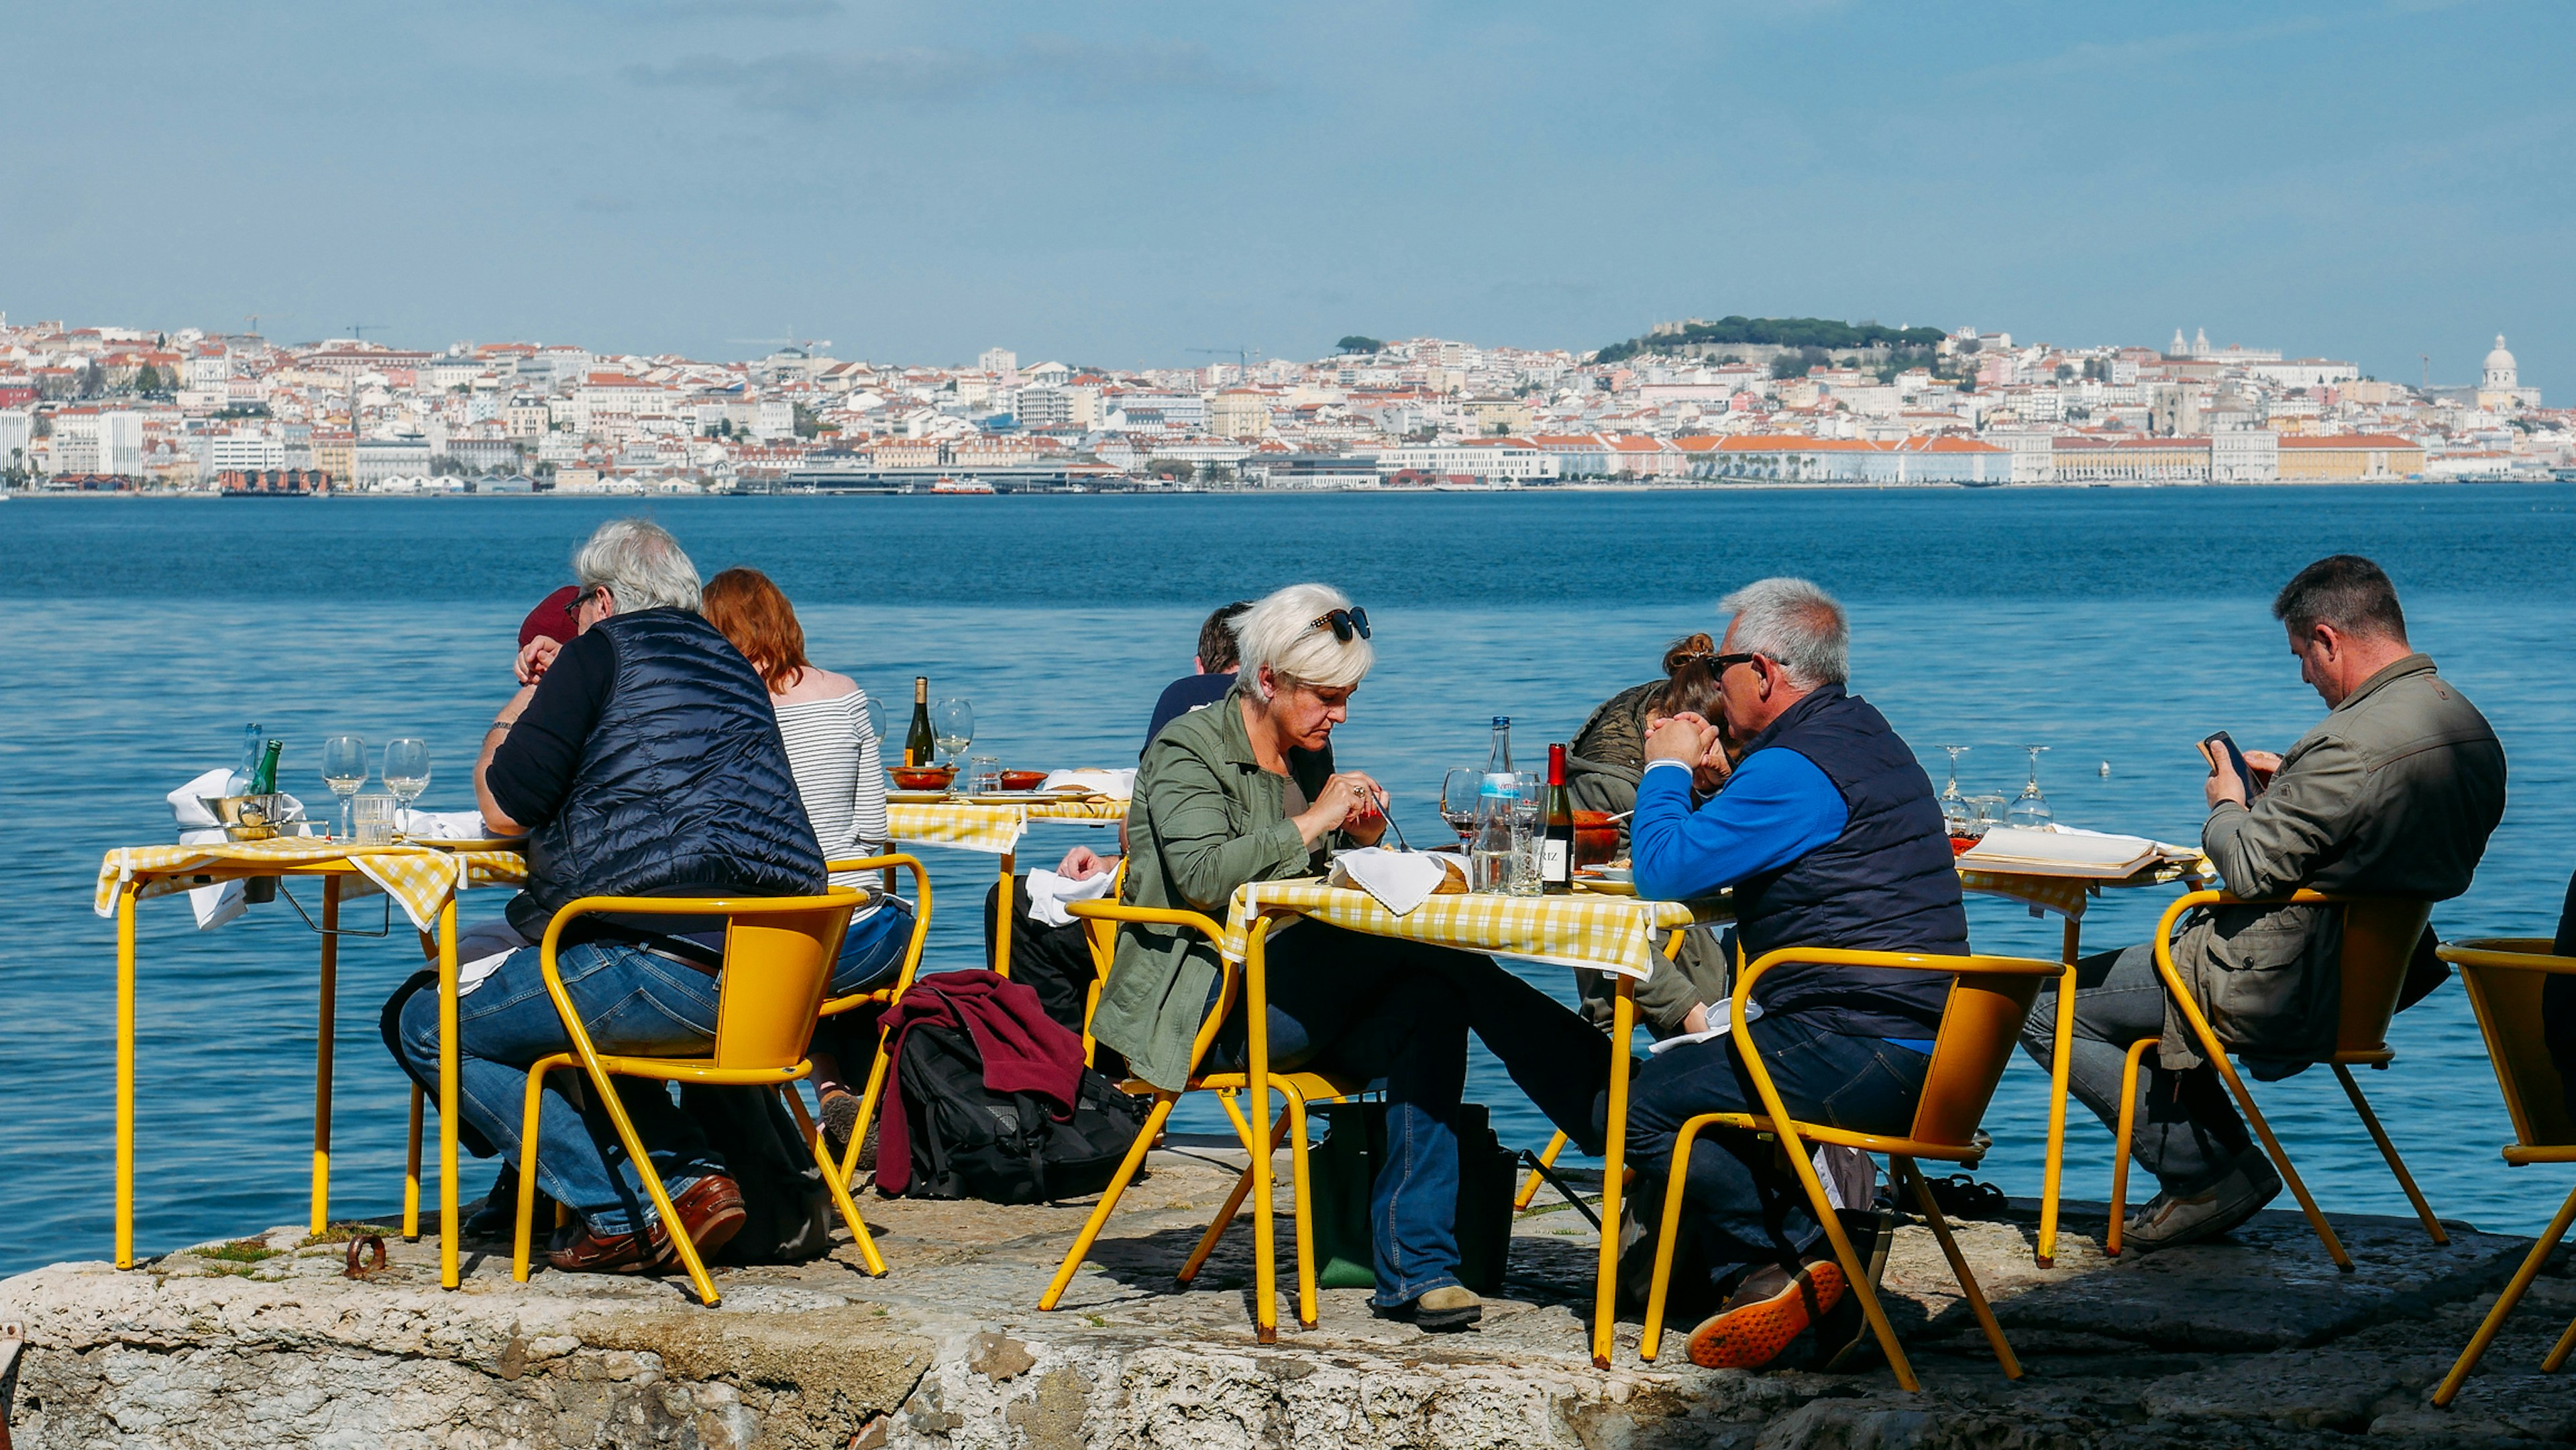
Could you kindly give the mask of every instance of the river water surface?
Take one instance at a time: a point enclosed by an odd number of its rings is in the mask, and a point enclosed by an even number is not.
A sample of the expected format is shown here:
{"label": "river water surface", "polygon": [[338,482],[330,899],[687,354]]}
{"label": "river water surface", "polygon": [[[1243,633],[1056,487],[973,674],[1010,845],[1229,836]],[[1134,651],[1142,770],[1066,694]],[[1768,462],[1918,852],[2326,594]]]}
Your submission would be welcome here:
{"label": "river water surface", "polygon": [[[797,601],[817,659],[898,700],[916,673],[977,705],[976,749],[1016,766],[1131,764],[1154,693],[1187,666],[1198,622],[1212,605],[1307,577],[1338,582],[1370,609],[1380,661],[1335,742],[1342,760],[1386,780],[1415,839],[1440,834],[1432,800],[1443,768],[1483,762],[1489,716],[1509,713],[1523,755],[1566,737],[1597,701],[1650,675],[1667,639],[1717,625],[1723,591],[1771,572],[1812,576],[1852,607],[1854,688],[1883,709],[1939,780],[1945,744],[1968,744],[1963,783],[2011,795],[2042,743],[2041,783],[2063,823],[2192,841],[2202,814],[2197,738],[2223,727],[2248,747],[2283,748],[2321,714],[2265,609],[2270,593],[2308,559],[2346,549],[2380,559],[2403,592],[2415,641],[2489,714],[2511,755],[2511,805],[2471,894],[2436,911],[2444,935],[2548,934],[2576,854],[2576,736],[2566,706],[2576,621],[2576,488],[2553,485],[2389,488],[861,499],[12,500],[1,506],[0,797],[0,1153],[13,1193],[0,1222],[0,1273],[111,1249],[114,934],[90,903],[102,851],[171,838],[164,792],[232,758],[245,720],[287,740],[283,785],[319,800],[318,744],[331,733],[428,738],[436,768],[425,806],[470,806],[466,770],[490,712],[507,694],[515,624],[598,520],[641,508],[676,531],[705,574],[735,563],[767,569]],[[175,897],[142,908],[137,1248],[145,1253],[304,1217],[312,1105],[314,939],[281,904],[209,934]],[[2396,1023],[2397,1066],[2361,1076],[2438,1210],[2491,1228],[2536,1228],[2565,1188],[2496,1157],[2511,1134],[2465,998],[2452,984]],[[402,936],[348,946],[341,975],[335,1209],[348,1216],[398,1204],[406,1095],[374,1036],[380,1000],[418,961]],[[2259,1089],[2295,1158],[2329,1208],[2401,1213],[2407,1208],[2328,1074]],[[2046,1076],[2024,1061],[2007,1073],[1987,1123],[1998,1147],[1980,1174],[2021,1195],[2039,1189]],[[934,967],[973,964],[991,858],[935,851]],[[1980,949],[2055,956],[2058,927],[2006,902],[1970,902]],[[2140,940],[2168,896],[2126,891],[2099,901],[2085,921],[2088,947]],[[1471,1085],[1511,1144],[1539,1145],[1548,1129],[1480,1052]],[[2069,1137],[2069,1195],[2107,1192],[2108,1136],[2077,1106]],[[1022,851],[1033,862],[1101,835],[1041,826]],[[1561,968],[1520,969],[1570,1001]],[[501,892],[469,895],[468,917],[498,913]],[[468,1199],[492,1171],[468,1160]]]}

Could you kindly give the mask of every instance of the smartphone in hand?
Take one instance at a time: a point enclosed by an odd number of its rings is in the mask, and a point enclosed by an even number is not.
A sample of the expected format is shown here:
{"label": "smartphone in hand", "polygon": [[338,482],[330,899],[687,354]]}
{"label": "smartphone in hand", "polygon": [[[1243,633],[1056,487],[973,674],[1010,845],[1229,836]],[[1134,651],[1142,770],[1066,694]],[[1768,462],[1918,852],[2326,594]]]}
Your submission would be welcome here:
{"label": "smartphone in hand", "polygon": [[2211,765],[2211,773],[2216,776],[2222,769],[2234,772],[2241,783],[2246,800],[2250,803],[2260,792],[2257,775],[2228,733],[2222,730],[2205,737],[2200,743],[2200,749]]}

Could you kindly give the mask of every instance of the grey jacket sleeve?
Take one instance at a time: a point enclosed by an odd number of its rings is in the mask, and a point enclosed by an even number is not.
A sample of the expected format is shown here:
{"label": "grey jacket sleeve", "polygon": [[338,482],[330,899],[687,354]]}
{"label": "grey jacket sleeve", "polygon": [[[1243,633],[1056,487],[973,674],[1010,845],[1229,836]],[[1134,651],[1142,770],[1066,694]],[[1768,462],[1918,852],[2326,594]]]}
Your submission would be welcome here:
{"label": "grey jacket sleeve", "polygon": [[2340,739],[2325,735],[2303,743],[2285,762],[2268,789],[2248,808],[2225,803],[2212,812],[2203,829],[2203,846],[2231,893],[2248,898],[2282,895],[2308,881],[2330,847],[2354,837],[2357,815],[2364,805],[2369,771],[2359,752]]}

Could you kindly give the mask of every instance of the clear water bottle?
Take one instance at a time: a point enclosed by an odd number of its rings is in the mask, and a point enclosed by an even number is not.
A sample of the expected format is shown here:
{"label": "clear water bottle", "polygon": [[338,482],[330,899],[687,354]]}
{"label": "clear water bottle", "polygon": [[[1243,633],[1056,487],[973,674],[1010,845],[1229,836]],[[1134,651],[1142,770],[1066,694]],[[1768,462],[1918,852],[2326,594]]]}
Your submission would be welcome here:
{"label": "clear water bottle", "polygon": [[[1478,802],[1475,829],[1468,843],[1468,888],[1475,893],[1504,893],[1512,882],[1515,856],[1514,817],[1517,795],[1515,780],[1509,773],[1487,773],[1483,779]],[[1497,717],[1498,734],[1508,724]]]}
{"label": "clear water bottle", "polygon": [[244,726],[240,759],[234,771],[228,776],[224,794],[230,798],[251,794],[252,779],[258,765],[263,745],[262,726],[255,722]]}
{"label": "clear water bottle", "polygon": [[1497,783],[1506,794],[1516,794],[1510,748],[1510,716],[1492,716],[1492,743],[1484,774],[1489,789]]}

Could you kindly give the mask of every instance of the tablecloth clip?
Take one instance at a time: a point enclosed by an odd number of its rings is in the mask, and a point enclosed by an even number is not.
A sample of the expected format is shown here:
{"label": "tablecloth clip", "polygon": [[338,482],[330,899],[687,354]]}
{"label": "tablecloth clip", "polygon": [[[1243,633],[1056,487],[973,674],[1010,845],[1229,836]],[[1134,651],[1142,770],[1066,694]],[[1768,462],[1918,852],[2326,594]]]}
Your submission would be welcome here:
{"label": "tablecloth clip", "polygon": [[318,924],[294,896],[281,876],[279,880],[279,892],[294,908],[307,927],[316,935],[330,937],[382,938],[391,935],[390,918],[391,895],[380,891],[384,912],[384,920],[380,929],[372,932],[344,928],[325,928]]}

